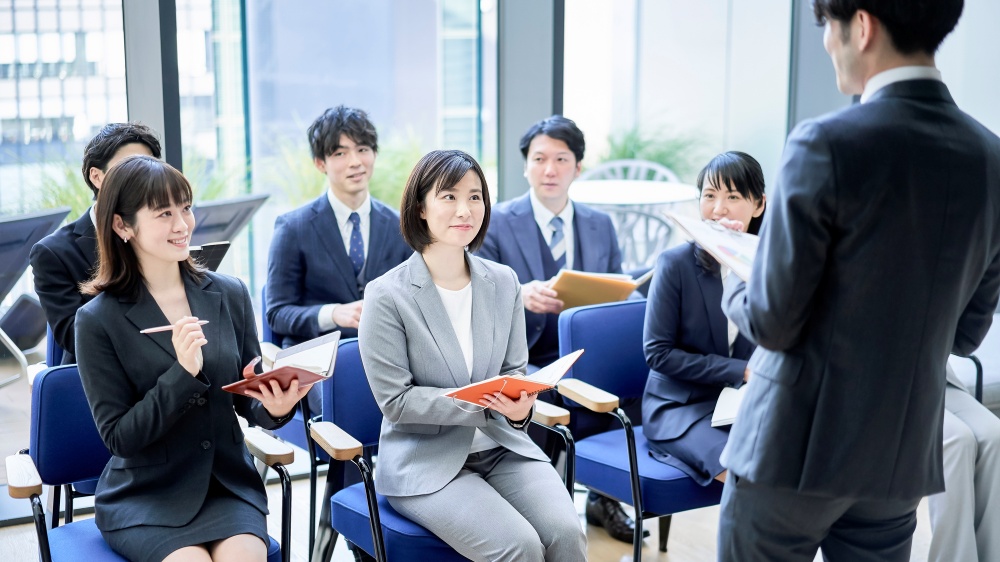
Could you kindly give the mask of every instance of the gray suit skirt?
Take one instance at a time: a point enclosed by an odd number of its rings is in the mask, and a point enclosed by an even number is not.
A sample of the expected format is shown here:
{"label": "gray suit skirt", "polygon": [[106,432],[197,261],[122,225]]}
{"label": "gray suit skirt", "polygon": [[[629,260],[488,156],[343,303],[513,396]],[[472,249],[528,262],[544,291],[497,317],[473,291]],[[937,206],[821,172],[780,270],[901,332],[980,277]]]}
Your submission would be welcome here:
{"label": "gray suit skirt", "polygon": [[213,475],[206,499],[200,510],[188,524],[178,527],[140,525],[102,533],[105,540],[114,551],[133,562],[160,562],[173,552],[185,547],[204,544],[242,534],[250,534],[259,537],[267,546],[269,542],[266,525],[266,515],[253,506],[233,494],[216,480]]}

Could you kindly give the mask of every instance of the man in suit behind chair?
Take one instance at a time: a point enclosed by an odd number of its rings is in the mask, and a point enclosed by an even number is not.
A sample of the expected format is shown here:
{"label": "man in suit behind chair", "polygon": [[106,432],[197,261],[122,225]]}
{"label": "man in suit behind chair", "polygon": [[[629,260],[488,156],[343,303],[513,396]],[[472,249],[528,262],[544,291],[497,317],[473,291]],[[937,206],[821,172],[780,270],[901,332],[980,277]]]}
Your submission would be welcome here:
{"label": "man in suit behind chair", "polygon": [[798,125],[790,134],[750,282],[727,279],[723,305],[742,333],[760,346],[750,362],[751,381],[722,460],[729,470],[722,502],[719,541],[719,560],[813,560],[818,547],[828,560],[908,560],[920,497],[942,491],[942,427],[947,354],[968,354],[980,344],[990,325],[1000,291],[1000,139],[957,108],[934,65],[934,51],[959,20],[963,0],[815,0],[815,16],[825,25],[824,44],[833,61],[841,92],[862,95],[860,104]]}
{"label": "man in suit behind chair", "polygon": [[[570,200],[568,193],[570,186],[580,173],[586,144],[583,133],[572,120],[556,115],[533,124],[520,140],[519,147],[525,160],[525,175],[530,186],[528,194],[494,206],[485,241],[476,255],[509,266],[514,270],[522,287],[530,365],[541,368],[558,358],[558,316],[564,306],[548,283],[562,268],[601,273],[622,273],[621,256],[614,227],[608,214]],[[617,502],[591,492],[588,504],[588,521],[602,525],[616,539],[631,543],[635,525]],[[606,429],[603,419],[580,413],[574,433],[586,436]],[[640,420],[637,410],[628,414]],[[551,454],[551,447],[545,442],[545,447]]]}
{"label": "man in suit behind chair", "polygon": [[[78,285],[90,279],[97,262],[97,248],[95,223],[96,209],[93,205],[75,221],[62,227],[33,246],[30,255],[35,290],[55,339],[64,352],[62,364],[75,364],[75,316],[78,309],[91,300],[90,296],[82,295]],[[84,180],[93,193],[95,199],[110,168],[127,156],[140,154],[161,158],[161,147],[155,132],[147,126],[136,123],[107,123],[85,147],[82,170]]]}
{"label": "man in suit behind chair", "polygon": [[[276,219],[268,260],[267,295],[267,319],[273,331],[282,338],[281,347],[288,347],[339,329],[343,338],[356,337],[365,285],[405,260],[412,252],[400,236],[398,212],[369,195],[369,186],[378,150],[376,129],[363,110],[341,106],[327,109],[307,130],[314,164],[325,176],[328,189],[315,200]],[[310,412],[320,413],[321,401],[319,392],[309,392]]]}

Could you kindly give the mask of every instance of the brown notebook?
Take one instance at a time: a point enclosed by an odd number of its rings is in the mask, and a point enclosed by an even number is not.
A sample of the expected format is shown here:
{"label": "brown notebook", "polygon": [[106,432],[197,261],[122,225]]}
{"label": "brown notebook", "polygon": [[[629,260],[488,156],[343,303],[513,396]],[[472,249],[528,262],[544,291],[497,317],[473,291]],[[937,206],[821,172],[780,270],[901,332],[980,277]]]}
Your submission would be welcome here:
{"label": "brown notebook", "polygon": [[560,358],[547,366],[526,377],[520,374],[503,374],[447,392],[441,396],[461,400],[479,406],[483,406],[479,402],[485,394],[492,394],[500,392],[512,399],[518,399],[522,390],[526,391],[530,396],[553,388],[582,354],[584,350],[580,349]]}
{"label": "brown notebook", "polygon": [[635,280],[624,274],[608,274],[594,273],[562,269],[556,276],[551,283],[550,287],[557,292],[557,299],[564,301],[564,310],[575,307],[621,301],[625,300],[640,286],[652,277],[653,269]]}
{"label": "brown notebook", "polygon": [[282,390],[287,390],[293,380],[298,379],[300,387],[308,386],[329,378],[333,373],[341,333],[337,331],[283,350],[276,355],[272,369],[262,374],[255,374],[254,369],[261,358],[257,357],[244,368],[242,380],[223,386],[222,389],[237,394],[245,394],[248,389],[257,391],[260,384],[270,384],[270,380],[278,380]]}

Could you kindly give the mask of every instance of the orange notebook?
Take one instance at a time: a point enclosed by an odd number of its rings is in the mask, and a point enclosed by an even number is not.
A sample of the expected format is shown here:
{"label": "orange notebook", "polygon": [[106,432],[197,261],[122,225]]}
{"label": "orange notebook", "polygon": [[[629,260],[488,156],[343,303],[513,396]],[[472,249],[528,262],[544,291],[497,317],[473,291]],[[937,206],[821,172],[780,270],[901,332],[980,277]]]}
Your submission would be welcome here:
{"label": "orange notebook", "polygon": [[526,377],[520,374],[503,374],[447,392],[442,397],[453,398],[479,406],[484,394],[492,394],[500,392],[512,399],[519,399],[522,389],[531,395],[554,388],[561,379],[585,350],[581,349],[560,358],[549,365]]}
{"label": "orange notebook", "polygon": [[636,289],[652,277],[654,269],[637,279],[633,279],[627,274],[604,274],[562,269],[553,279],[550,287],[557,292],[557,298],[564,302],[564,310],[576,307],[597,304],[622,301],[627,299]]}
{"label": "orange notebook", "polygon": [[261,358],[257,357],[243,369],[243,379],[221,387],[226,391],[243,395],[247,389],[257,391],[261,383],[270,384],[270,380],[278,380],[282,389],[287,390],[293,380],[298,379],[300,387],[308,386],[329,378],[333,373],[340,336],[340,332],[336,331],[283,350],[276,355],[272,369],[259,375],[254,373],[254,368]]}

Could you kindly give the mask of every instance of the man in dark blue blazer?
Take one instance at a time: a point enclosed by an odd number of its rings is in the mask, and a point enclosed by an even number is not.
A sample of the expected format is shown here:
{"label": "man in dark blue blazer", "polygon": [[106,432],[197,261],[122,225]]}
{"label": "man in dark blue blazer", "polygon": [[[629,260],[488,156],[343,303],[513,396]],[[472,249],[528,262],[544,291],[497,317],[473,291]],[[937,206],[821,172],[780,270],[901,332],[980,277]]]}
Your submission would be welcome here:
{"label": "man in dark blue blazer", "polygon": [[815,0],[816,17],[826,26],[824,44],[834,63],[841,92],[861,95],[861,104],[798,125],[789,138],[749,283],[727,278],[723,307],[744,336],[760,345],[749,363],[749,386],[722,460],[729,470],[722,501],[719,544],[719,560],[813,560],[818,547],[827,560],[909,560],[919,498],[942,491],[942,424],[948,353],[966,355],[978,347],[990,326],[1000,292],[1000,138],[957,108],[934,65],[934,51],[959,20],[963,0]]}
{"label": "man in dark blue blazer", "polygon": [[398,212],[370,197],[368,187],[377,154],[377,132],[363,110],[339,106],[325,111],[307,130],[315,167],[326,176],[328,187],[325,193],[312,202],[277,218],[269,254],[267,288],[267,319],[273,331],[282,337],[282,347],[287,347],[339,329],[343,338],[356,337],[365,285],[405,260],[412,252],[400,236]]}
{"label": "man in dark blue blazer", "polygon": [[[74,222],[66,225],[35,244],[31,249],[30,256],[35,290],[57,343],[64,351],[62,364],[75,364],[75,317],[77,310],[92,299],[80,293],[79,284],[89,280],[97,261],[97,250],[95,220],[95,209],[93,206]],[[112,123],[105,126],[85,147],[82,170],[84,179],[95,198],[109,169],[125,157],[135,154],[150,155],[160,159],[161,147],[155,132],[147,126],[136,123]]]}
{"label": "man in dark blue blazer", "polygon": [[568,192],[571,183],[579,176],[585,147],[584,135],[574,122],[562,116],[552,116],[533,125],[521,139],[520,149],[525,159],[525,175],[530,185],[529,193],[516,199],[499,204],[493,208],[487,236],[478,256],[512,267],[522,285],[530,364],[541,367],[558,358],[557,318],[563,307],[556,292],[546,285],[562,268],[599,273],[622,273],[621,256],[614,227],[608,214],[569,200]]}
{"label": "man in dark blue blazer", "polygon": [[[564,304],[547,284],[562,268],[601,273],[622,273],[621,256],[614,227],[608,214],[569,200],[568,188],[579,175],[585,148],[584,135],[572,120],[556,115],[532,125],[520,141],[520,149],[525,159],[525,175],[531,187],[525,196],[493,206],[486,238],[477,255],[513,268],[522,286],[530,364],[541,368],[558,358],[558,315]],[[592,492],[588,504],[588,520],[602,525],[616,539],[631,543],[635,524],[615,501]],[[605,429],[596,427],[593,418],[581,412],[577,421],[589,425],[586,435]],[[542,442],[546,449],[550,449],[548,442]]]}

